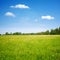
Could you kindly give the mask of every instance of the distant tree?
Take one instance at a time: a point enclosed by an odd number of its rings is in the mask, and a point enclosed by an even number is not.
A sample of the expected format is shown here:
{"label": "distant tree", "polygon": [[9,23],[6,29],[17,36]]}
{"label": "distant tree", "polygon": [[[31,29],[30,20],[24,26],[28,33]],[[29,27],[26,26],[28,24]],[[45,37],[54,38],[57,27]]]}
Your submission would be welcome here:
{"label": "distant tree", "polygon": [[31,35],[35,35],[37,33],[30,33]]}
{"label": "distant tree", "polygon": [[[59,28],[53,29],[51,29],[51,31],[48,30],[44,32],[32,33],[24,33],[18,32],[10,33],[6,32],[5,35],[50,35],[48,34],[53,35],[55,35],[60,34],[60,26]],[[0,35],[1,35],[1,34],[0,33]]]}
{"label": "distant tree", "polygon": [[50,34],[49,30],[48,30],[44,32],[44,34],[49,35]]}
{"label": "distant tree", "polygon": [[54,35],[55,33],[56,32],[52,29],[51,28],[50,34]]}
{"label": "distant tree", "polygon": [[57,28],[54,30],[55,34],[58,34],[59,33],[59,29]]}
{"label": "distant tree", "polygon": [[55,28],[57,29],[51,29],[50,34],[55,34],[53,35],[58,34],[59,34],[60,30],[60,28]]}
{"label": "distant tree", "polygon": [[9,35],[8,31],[7,33],[6,31],[5,35]]}
{"label": "distant tree", "polygon": [[1,34],[0,33],[0,35],[1,35]]}
{"label": "distant tree", "polygon": [[21,35],[21,32],[16,32],[14,33],[12,34],[14,35]]}
{"label": "distant tree", "polygon": [[39,33],[35,33],[35,35],[41,35],[41,32],[37,32]]}
{"label": "distant tree", "polygon": [[44,35],[44,32],[41,32],[38,34],[43,35]]}
{"label": "distant tree", "polygon": [[60,34],[60,26],[58,29],[58,34]]}

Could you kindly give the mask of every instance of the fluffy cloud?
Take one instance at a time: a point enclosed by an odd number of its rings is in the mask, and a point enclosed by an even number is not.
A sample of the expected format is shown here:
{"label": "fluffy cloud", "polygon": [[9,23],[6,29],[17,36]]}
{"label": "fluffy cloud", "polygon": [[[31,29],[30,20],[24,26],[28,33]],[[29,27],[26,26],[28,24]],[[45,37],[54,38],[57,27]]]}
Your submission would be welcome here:
{"label": "fluffy cloud", "polygon": [[54,17],[50,16],[41,16],[42,19],[46,19],[49,20],[54,19]]}
{"label": "fluffy cloud", "polygon": [[8,16],[15,17],[15,14],[11,12],[7,12],[6,11],[5,16]]}
{"label": "fluffy cloud", "polygon": [[9,6],[12,8],[22,8],[26,9],[30,7],[23,4],[18,4],[14,6]]}

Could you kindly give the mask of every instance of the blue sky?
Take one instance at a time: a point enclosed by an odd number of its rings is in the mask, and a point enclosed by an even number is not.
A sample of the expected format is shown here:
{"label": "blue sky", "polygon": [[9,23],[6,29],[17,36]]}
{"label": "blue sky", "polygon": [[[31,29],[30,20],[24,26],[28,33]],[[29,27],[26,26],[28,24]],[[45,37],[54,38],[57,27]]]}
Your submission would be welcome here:
{"label": "blue sky", "polygon": [[52,29],[56,28],[60,26],[60,0],[0,0],[0,33],[11,32],[39,32]]}

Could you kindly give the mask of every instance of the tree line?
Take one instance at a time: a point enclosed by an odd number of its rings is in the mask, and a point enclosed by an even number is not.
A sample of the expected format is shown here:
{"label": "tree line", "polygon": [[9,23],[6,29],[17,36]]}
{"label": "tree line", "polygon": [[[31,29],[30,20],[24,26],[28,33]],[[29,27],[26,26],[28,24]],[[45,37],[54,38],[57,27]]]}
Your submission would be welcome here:
{"label": "tree line", "polygon": [[[7,32],[3,35],[60,35],[60,26],[59,28],[53,29],[49,30],[51,31],[48,30],[43,32],[33,33],[25,33],[17,32],[11,33]],[[1,34],[0,33],[0,35],[1,35]]]}

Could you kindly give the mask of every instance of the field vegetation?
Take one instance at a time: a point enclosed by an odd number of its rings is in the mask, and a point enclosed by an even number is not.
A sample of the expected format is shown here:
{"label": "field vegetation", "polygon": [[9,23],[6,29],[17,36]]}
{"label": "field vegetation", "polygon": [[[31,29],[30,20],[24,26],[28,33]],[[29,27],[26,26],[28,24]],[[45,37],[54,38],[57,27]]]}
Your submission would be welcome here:
{"label": "field vegetation", "polygon": [[0,60],[60,60],[60,35],[3,35],[1,36],[0,37]]}

